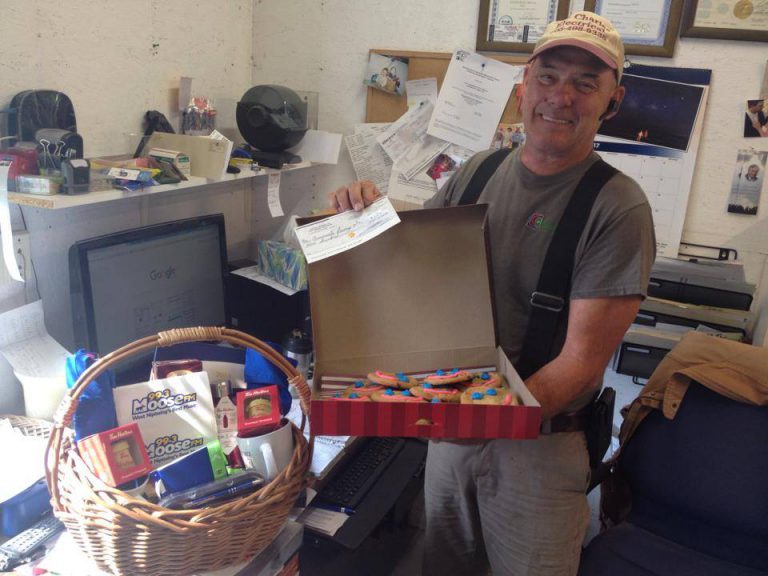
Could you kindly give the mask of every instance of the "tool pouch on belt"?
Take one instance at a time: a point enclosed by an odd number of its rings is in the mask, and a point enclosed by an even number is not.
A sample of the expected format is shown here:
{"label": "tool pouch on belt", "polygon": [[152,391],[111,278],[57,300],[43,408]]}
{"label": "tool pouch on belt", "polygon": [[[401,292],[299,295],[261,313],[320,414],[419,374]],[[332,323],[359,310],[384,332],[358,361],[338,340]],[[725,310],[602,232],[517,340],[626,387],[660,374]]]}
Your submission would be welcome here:
{"label": "tool pouch on belt", "polygon": [[600,464],[611,442],[615,399],[615,389],[606,386],[592,405],[587,427],[585,431],[590,467],[593,471]]}

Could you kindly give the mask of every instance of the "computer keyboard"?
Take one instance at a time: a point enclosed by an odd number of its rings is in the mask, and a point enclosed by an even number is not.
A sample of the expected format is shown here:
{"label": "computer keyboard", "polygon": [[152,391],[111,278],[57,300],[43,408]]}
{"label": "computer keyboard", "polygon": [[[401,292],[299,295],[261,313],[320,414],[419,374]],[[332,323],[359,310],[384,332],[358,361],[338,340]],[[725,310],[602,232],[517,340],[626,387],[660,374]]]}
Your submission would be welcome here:
{"label": "computer keyboard", "polygon": [[342,470],[333,477],[317,496],[318,502],[332,505],[347,509],[355,509],[381,474],[404,447],[406,441],[402,438],[372,438],[368,442]]}

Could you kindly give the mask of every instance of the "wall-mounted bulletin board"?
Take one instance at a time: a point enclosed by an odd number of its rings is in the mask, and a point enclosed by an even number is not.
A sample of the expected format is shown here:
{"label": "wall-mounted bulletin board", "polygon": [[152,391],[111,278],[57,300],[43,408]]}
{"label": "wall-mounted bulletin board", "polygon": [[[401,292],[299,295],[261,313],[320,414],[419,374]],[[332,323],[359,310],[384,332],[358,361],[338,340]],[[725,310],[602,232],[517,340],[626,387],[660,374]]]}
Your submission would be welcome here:
{"label": "wall-mounted bulletin board", "polygon": [[[404,51],[373,49],[369,53],[408,59],[408,80],[420,79],[433,77],[437,79],[438,89],[440,89],[451,59],[452,53]],[[367,123],[382,122],[393,122],[407,111],[407,99],[405,95],[398,95],[389,93],[369,87],[367,96],[366,119]],[[517,108],[517,93],[513,91],[502,116],[500,123],[516,123],[521,121]],[[521,65],[527,62],[528,56],[483,53],[483,55],[513,65]]]}

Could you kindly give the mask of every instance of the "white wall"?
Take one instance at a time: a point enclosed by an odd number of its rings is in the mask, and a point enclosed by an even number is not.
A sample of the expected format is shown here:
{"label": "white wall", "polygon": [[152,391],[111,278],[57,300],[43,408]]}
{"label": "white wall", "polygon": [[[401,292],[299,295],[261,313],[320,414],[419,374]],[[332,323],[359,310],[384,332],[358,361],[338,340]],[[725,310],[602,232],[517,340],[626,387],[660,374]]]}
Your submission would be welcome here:
{"label": "white wall", "polygon": [[[194,92],[212,97],[219,109],[219,126],[233,133],[235,103],[247,88],[255,84],[274,83],[320,92],[320,128],[345,133],[364,119],[366,94],[361,82],[370,48],[449,52],[458,47],[474,49],[479,0],[432,0],[388,2],[369,0],[227,0],[213,3],[200,0],[66,1],[28,0],[5,3],[0,25],[4,52],[0,64],[0,107],[8,103],[15,92],[32,88],[61,89],[73,99],[88,157],[132,151],[144,112],[156,108],[175,122],[176,89],[180,76],[194,77]],[[675,59],[635,59],[641,63],[713,68],[713,84],[684,237],[687,241],[736,247],[745,261],[750,281],[763,283],[759,298],[763,311],[768,307],[768,273],[765,262],[768,245],[768,196],[757,219],[725,214],[725,204],[737,148],[753,143],[740,137],[745,99],[756,96],[768,52],[766,43],[679,39]],[[152,222],[216,211],[226,213],[229,250],[234,257],[248,256],[253,238],[276,235],[285,220],[269,218],[266,208],[266,186],[263,179],[211,187],[208,191],[120,201],[104,205],[55,212],[33,209],[11,209],[14,228],[29,227],[37,282],[31,277],[29,293],[36,287],[43,297],[48,328],[66,347],[72,343],[67,284],[66,250],[72,241]],[[302,213],[323,203],[324,192],[354,177],[345,151],[340,166],[317,168],[283,176],[283,209]],[[768,322],[764,320],[755,333],[760,340]]]}
{"label": "white wall", "polygon": [[[254,82],[259,83],[277,83],[303,90],[320,91],[320,128],[349,133],[355,124],[364,120],[366,91],[362,85],[368,50],[372,48],[450,52],[457,48],[475,49],[479,0],[423,0],[419,2],[381,2],[377,0],[346,1],[342,0],[302,1],[258,0],[254,6]],[[756,217],[726,214],[726,205],[737,149],[751,146],[768,151],[768,141],[742,138],[745,101],[758,95],[768,52],[768,45],[764,43],[680,38],[673,59],[629,57],[632,61],[645,64],[713,69],[713,75],[704,131],[691,193],[683,237],[687,242],[736,248],[745,263],[748,280],[761,285],[754,308],[768,309],[768,272],[765,264],[768,253],[768,192],[764,192],[761,213]],[[355,177],[347,154],[340,169],[318,180],[318,188],[329,190]],[[761,341],[768,327],[765,313],[755,331],[755,341]]]}
{"label": "white wall", "polygon": [[[0,60],[0,107],[6,108],[13,95],[21,90],[46,88],[64,91],[74,102],[79,132],[83,135],[86,157],[133,152],[146,110],[160,110],[177,126],[178,83],[181,76],[193,77],[193,92],[211,97],[220,110],[219,126],[234,128],[234,104],[251,83],[253,0],[228,0],[222,3],[197,0],[116,0],[55,2],[48,0],[25,0],[21,2],[4,2],[0,26],[0,35],[3,39],[3,56]],[[75,240],[150,223],[210,212],[225,212],[230,250],[236,256],[246,256],[251,239],[252,182],[213,186],[210,192],[198,192],[147,199],[133,199],[63,211],[52,211],[24,208],[23,216],[18,206],[11,206],[13,228],[29,228],[34,272],[30,266],[27,299],[42,295],[48,331],[66,347],[73,347],[68,285],[67,249]],[[8,384],[8,368],[0,362],[0,412],[19,412],[19,390]],[[8,292],[1,292],[0,311],[18,297],[4,299]]]}

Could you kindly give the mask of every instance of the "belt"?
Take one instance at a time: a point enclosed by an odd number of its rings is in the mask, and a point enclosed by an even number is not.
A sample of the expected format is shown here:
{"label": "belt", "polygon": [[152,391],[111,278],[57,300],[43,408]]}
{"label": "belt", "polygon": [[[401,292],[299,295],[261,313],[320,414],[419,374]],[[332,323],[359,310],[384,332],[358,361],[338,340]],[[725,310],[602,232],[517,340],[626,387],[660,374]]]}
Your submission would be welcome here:
{"label": "belt", "polygon": [[542,421],[540,432],[542,435],[567,432],[584,431],[587,429],[589,421],[591,404],[589,406],[579,411],[567,413],[558,414],[549,419]]}

